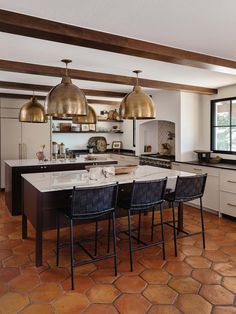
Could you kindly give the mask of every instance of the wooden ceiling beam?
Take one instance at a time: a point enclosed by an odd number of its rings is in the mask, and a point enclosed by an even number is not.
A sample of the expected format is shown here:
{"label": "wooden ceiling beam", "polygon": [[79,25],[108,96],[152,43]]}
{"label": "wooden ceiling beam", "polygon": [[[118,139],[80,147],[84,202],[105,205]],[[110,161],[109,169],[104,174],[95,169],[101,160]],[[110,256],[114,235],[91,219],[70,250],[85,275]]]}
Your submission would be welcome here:
{"label": "wooden ceiling beam", "polygon": [[[14,82],[4,81],[0,81],[0,88],[11,89],[18,90],[37,91],[47,92],[50,91],[53,86],[45,85],[34,84],[24,83]],[[85,95],[89,96],[108,97],[119,98],[123,98],[126,94],[127,93],[109,91],[97,90],[86,89],[82,89],[85,94]]]}
{"label": "wooden ceiling beam", "polygon": [[[27,74],[32,74],[46,76],[58,77],[62,77],[65,73],[65,69],[60,67],[49,66],[43,65],[20,62],[0,59],[0,70],[2,71],[15,72]],[[134,86],[136,82],[136,78],[126,76],[95,72],[79,70],[77,69],[69,69],[68,72],[71,78],[82,80],[102,82],[115,84],[128,85]],[[175,83],[146,79],[139,78],[139,82],[142,87],[157,89],[179,90],[184,91],[205,94],[217,94],[217,89]]]}
{"label": "wooden ceiling beam", "polygon": [[225,59],[213,56],[175,48],[153,43],[121,36],[71,25],[32,16],[4,10],[0,10],[0,31],[20,35],[41,39],[68,44],[102,50],[138,57],[171,63],[184,65],[225,73],[236,74],[236,61]]}
{"label": "wooden ceiling beam", "polygon": [[[1,93],[0,91],[0,98],[18,99],[28,99],[28,100],[34,95],[30,94],[26,94],[8,93]],[[94,104],[94,105],[98,104],[105,105],[118,105],[121,103],[118,101],[114,101],[98,99],[87,99],[88,103],[90,104]],[[40,95],[36,95],[37,99],[40,100],[45,100],[46,96]]]}

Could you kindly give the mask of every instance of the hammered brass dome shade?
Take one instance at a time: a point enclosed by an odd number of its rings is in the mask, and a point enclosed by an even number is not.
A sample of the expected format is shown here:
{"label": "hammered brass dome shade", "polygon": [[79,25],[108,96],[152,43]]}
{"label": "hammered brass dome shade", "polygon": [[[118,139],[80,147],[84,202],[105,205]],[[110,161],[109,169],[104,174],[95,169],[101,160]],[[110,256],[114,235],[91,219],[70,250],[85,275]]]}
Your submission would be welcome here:
{"label": "hammered brass dome shade", "polygon": [[[155,105],[152,100],[150,96],[146,94],[138,84],[138,75],[137,78],[137,83],[134,87],[132,92],[128,93],[123,99],[121,102],[120,107],[120,114],[122,118],[127,119],[154,119],[155,117]],[[137,74],[141,72],[141,71],[136,70],[138,71],[133,71]]]}
{"label": "hammered brass dome shade", "polygon": [[20,122],[39,123],[43,123],[47,122],[47,119],[45,117],[45,113],[44,106],[38,102],[36,97],[34,95],[30,100],[30,101],[26,103],[21,107],[19,115],[19,120]]}
{"label": "hammered brass dome shade", "polygon": [[97,118],[96,114],[94,110],[91,106],[88,105],[88,114],[85,116],[77,116],[73,117],[72,122],[76,124],[96,124],[97,122]]}
{"label": "hammered brass dome shade", "polygon": [[86,98],[84,94],[77,86],[72,83],[71,79],[68,75],[67,70],[67,64],[72,61],[68,60],[62,60],[62,62],[66,63],[66,73],[63,77],[61,83],[52,88],[48,94],[46,98],[45,107],[45,111],[46,115],[54,117],[64,117],[83,116],[87,115],[87,102]]}

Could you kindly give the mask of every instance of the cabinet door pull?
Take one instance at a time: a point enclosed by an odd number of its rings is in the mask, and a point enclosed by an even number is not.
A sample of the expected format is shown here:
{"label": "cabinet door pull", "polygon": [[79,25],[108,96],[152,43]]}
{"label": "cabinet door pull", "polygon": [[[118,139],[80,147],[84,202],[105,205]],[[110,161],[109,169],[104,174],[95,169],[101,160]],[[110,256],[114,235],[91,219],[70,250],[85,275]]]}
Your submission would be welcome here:
{"label": "cabinet door pull", "polygon": [[227,203],[227,205],[234,207],[236,207],[236,205],[231,203]]}
{"label": "cabinet door pull", "polygon": [[200,168],[192,168],[197,171],[202,171],[202,169]]}
{"label": "cabinet door pull", "polygon": [[231,180],[227,180],[227,182],[232,183],[236,183],[236,181]]}

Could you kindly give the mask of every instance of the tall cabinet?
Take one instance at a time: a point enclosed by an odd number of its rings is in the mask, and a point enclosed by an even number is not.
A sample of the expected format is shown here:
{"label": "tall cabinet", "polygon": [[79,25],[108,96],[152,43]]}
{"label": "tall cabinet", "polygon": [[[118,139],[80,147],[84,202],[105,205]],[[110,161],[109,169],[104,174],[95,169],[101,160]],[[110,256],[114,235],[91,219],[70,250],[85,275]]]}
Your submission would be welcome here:
{"label": "tall cabinet", "polygon": [[5,169],[4,160],[15,159],[27,159],[36,158],[35,154],[39,150],[40,146],[44,144],[46,145],[45,150],[46,155],[49,159],[50,153],[50,122],[44,124],[24,123],[19,122],[18,118],[20,107],[28,100],[16,99],[8,99],[0,98],[0,121],[1,139],[0,137],[1,145],[1,152],[0,156],[1,160],[1,188],[5,188]]}

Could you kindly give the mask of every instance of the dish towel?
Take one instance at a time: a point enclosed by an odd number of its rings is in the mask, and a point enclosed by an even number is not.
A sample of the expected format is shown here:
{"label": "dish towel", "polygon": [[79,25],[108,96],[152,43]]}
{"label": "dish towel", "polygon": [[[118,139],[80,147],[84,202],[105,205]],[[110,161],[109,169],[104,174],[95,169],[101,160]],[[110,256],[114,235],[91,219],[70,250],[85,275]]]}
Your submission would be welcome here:
{"label": "dish towel", "polygon": [[103,173],[107,179],[109,177],[115,176],[115,167],[111,167],[113,166],[109,167],[104,167],[103,169]]}
{"label": "dish towel", "polygon": [[89,179],[92,180],[98,180],[102,178],[104,178],[103,169],[102,167],[93,167],[95,168],[90,168],[89,171]]}

